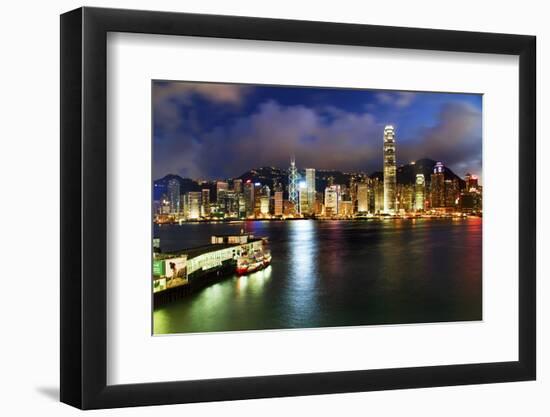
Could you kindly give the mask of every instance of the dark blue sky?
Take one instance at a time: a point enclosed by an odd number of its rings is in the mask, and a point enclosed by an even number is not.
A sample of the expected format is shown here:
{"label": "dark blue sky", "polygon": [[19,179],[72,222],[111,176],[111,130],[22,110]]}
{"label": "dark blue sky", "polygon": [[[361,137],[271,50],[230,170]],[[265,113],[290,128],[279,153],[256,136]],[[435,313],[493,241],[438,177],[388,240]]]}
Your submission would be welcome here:
{"label": "dark blue sky", "polygon": [[294,154],[299,168],[333,169],[370,172],[382,169],[382,134],[385,124],[394,124],[397,133],[396,150],[398,165],[426,157],[441,161],[462,177],[468,171],[481,177],[482,136],[482,95],[323,88],[314,88],[156,81],[153,84],[153,114],[154,178],[159,178],[169,173],[178,174],[185,177],[211,179],[235,177],[252,168],[264,166],[288,167],[290,154]]}

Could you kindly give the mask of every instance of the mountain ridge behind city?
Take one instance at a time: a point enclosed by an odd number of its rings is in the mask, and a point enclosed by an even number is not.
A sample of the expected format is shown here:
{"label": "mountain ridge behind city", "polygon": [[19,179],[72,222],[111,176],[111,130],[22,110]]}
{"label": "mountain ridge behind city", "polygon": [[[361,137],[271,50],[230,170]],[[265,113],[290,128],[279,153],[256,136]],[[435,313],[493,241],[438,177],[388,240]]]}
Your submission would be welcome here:
{"label": "mountain ridge behind city", "polygon": [[[422,158],[412,163],[401,165],[397,167],[397,184],[414,184],[417,174],[423,174],[425,178],[426,183],[430,183],[430,176],[433,172],[434,167],[437,161],[429,158]],[[258,182],[264,185],[272,186],[275,180],[286,187],[288,184],[288,170],[274,167],[262,167],[248,170],[239,176],[232,179],[240,179],[244,182],[249,180],[253,182]],[[383,179],[383,175],[382,171],[376,171],[369,174],[361,172],[345,172],[338,170],[330,170],[316,169],[316,181],[319,191],[325,188],[331,176],[334,184],[349,184],[349,180],[351,176],[359,174],[364,174],[371,178]],[[154,199],[159,200],[166,191],[168,182],[172,179],[176,179],[180,185],[180,193],[186,193],[192,191],[199,191],[206,187],[195,180],[174,174],[168,174],[163,177],[154,181]],[[461,189],[464,185],[464,180],[456,174],[449,168],[445,166],[445,179],[458,179]],[[206,188],[210,188],[211,192],[215,192],[215,181],[208,181]],[[304,169],[298,169],[299,172],[303,177]]]}

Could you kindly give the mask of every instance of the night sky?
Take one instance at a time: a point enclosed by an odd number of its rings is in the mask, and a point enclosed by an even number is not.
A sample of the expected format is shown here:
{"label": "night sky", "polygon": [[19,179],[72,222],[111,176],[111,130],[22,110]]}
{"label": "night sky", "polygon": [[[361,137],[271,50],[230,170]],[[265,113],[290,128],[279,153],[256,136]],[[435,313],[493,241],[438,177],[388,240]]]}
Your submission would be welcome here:
{"label": "night sky", "polygon": [[156,180],[170,173],[190,178],[208,180],[237,177],[249,169],[265,166],[288,167],[290,155],[295,155],[298,168],[334,169],[344,171],[360,171],[368,173],[382,169],[383,128],[387,123],[396,127],[396,153],[398,166],[424,157],[441,161],[461,177],[467,172],[481,176],[482,150],[482,96],[474,94],[456,94],[325,88],[311,88],[187,82],[153,81],[153,175]]}

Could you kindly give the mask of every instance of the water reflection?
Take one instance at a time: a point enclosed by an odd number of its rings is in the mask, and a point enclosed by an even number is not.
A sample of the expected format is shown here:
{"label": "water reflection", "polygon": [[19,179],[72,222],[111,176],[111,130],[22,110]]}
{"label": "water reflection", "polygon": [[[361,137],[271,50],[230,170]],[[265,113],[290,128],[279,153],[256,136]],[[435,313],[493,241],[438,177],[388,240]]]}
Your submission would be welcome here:
{"label": "water reflection", "polygon": [[[234,276],[156,310],[153,317],[155,333],[167,333],[362,325],[369,324],[481,320],[481,256],[482,228],[481,219],[452,221],[419,219],[394,221],[322,221],[248,222],[245,227],[247,232],[268,237],[273,258],[271,266],[247,276]],[[224,224],[204,224],[200,225],[163,226],[160,237],[163,250],[175,250],[207,242],[212,234],[238,232],[244,225]]]}
{"label": "water reflection", "polygon": [[306,323],[316,311],[316,280],[318,279],[315,259],[318,257],[318,250],[317,229],[313,220],[305,220],[303,221],[294,221],[290,223],[288,245],[287,249],[289,258],[288,273],[285,296],[285,304],[288,311],[287,315],[293,326],[300,326],[301,323]]}

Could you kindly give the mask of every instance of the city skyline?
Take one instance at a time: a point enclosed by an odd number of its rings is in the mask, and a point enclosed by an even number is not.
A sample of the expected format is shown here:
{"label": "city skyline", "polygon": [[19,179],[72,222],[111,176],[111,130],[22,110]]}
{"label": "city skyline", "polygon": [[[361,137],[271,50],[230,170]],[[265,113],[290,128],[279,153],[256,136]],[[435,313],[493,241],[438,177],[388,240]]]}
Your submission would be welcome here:
{"label": "city skyline", "polygon": [[[332,174],[337,171],[328,171],[328,175],[318,176],[315,168],[307,167],[299,170],[295,157],[290,156],[288,170],[280,170],[278,177],[262,181],[238,178],[195,182],[200,191],[180,190],[180,181],[174,177],[169,179],[159,200],[154,201],[154,222],[211,221],[243,219],[330,218],[348,219],[381,216],[419,216],[428,217],[482,215],[482,187],[477,176],[467,173],[462,178],[446,168],[442,162],[426,160],[410,164],[414,169],[409,175],[410,181],[397,181],[398,171],[395,162],[396,144],[394,127],[389,125],[384,128],[383,140],[384,152],[384,170],[382,175],[369,176],[365,174],[348,173],[342,178],[336,179]],[[162,187],[154,192],[162,192]],[[215,197],[211,199],[211,190]],[[154,188],[160,185],[155,182]]]}
{"label": "city skyline", "polygon": [[318,170],[336,169],[341,171],[370,173],[382,170],[383,151],[380,140],[385,125],[392,124],[398,132],[399,150],[396,155],[397,166],[422,158],[432,158],[445,161],[445,165],[461,176],[468,172],[477,176],[481,183],[481,117],[482,99],[480,95],[464,94],[337,89],[155,81],[153,85],[153,125],[154,178],[161,178],[169,173],[183,177],[207,180],[237,178],[249,169],[267,166],[288,167],[288,155],[295,155],[302,168],[313,167]]}

